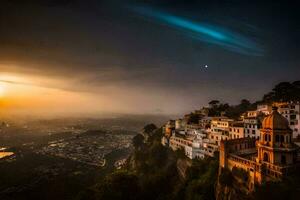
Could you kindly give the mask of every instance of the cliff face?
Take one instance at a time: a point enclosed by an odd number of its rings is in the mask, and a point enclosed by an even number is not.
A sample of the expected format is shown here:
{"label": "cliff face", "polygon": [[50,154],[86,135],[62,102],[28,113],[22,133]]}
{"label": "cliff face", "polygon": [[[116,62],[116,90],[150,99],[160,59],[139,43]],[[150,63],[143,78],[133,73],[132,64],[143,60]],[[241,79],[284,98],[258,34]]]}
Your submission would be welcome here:
{"label": "cliff face", "polygon": [[215,192],[216,200],[254,200],[252,195],[251,194],[250,195],[248,190],[239,178],[235,177],[230,173],[232,172],[226,172],[231,174],[221,174],[221,172],[220,172],[217,180]]}
{"label": "cliff face", "polygon": [[235,190],[231,187],[226,186],[222,186],[219,182],[217,182],[216,186],[215,197],[216,195],[216,200],[230,200],[235,199],[233,198],[237,196]]}
{"label": "cliff face", "polygon": [[[188,159],[180,158],[179,158],[173,162],[175,162],[175,164],[178,176],[182,182],[185,181],[187,174],[187,170],[191,167],[192,163],[192,161]],[[136,159],[135,156],[131,155],[127,160],[126,165],[128,170],[129,169],[132,171],[136,171],[139,163]],[[172,165],[172,164],[171,160],[169,163],[168,161],[164,167],[164,168],[168,168],[168,166]]]}
{"label": "cliff face", "polygon": [[252,198],[244,193],[238,188],[235,187],[237,186],[225,186],[220,184],[219,181],[218,181],[216,185],[215,196],[216,196],[216,200],[252,200]]}
{"label": "cliff face", "polygon": [[178,159],[177,162],[177,171],[179,176],[182,181],[184,181],[186,178],[186,173],[188,168],[191,167],[192,163],[191,160],[185,159]]}

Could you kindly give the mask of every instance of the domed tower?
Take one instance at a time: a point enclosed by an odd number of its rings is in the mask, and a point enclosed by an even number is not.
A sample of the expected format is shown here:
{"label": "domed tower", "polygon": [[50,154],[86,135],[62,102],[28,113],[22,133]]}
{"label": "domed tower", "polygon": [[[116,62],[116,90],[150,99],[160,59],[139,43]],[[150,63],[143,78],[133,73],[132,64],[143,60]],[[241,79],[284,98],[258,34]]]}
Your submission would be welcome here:
{"label": "domed tower", "polygon": [[277,107],[273,107],[273,111],[269,116],[265,117],[262,123],[262,128],[260,131],[260,138],[258,144],[258,161],[261,163],[267,163],[275,165],[290,165],[296,163],[297,159],[297,150],[296,146],[292,142],[292,131],[289,127],[289,124],[286,118],[285,118],[277,111]]}

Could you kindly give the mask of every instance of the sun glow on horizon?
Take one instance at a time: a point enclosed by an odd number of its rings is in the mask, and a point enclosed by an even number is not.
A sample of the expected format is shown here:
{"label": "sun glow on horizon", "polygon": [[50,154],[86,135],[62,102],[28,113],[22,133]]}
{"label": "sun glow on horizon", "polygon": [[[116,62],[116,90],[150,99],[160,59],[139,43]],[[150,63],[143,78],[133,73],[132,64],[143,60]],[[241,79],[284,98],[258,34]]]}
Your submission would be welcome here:
{"label": "sun glow on horizon", "polygon": [[103,100],[96,98],[94,94],[74,90],[62,89],[71,84],[65,79],[58,79],[42,76],[38,76],[23,74],[8,74],[0,73],[0,111],[5,114],[9,113],[20,114],[41,115],[66,114],[84,112],[90,112],[98,110],[99,106],[104,105]]}

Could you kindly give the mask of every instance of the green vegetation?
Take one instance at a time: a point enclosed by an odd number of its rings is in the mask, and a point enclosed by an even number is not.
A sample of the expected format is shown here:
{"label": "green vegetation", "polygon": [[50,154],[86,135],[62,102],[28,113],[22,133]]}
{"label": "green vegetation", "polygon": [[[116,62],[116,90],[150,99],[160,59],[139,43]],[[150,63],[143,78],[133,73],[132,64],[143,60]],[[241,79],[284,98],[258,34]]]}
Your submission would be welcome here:
{"label": "green vegetation", "polygon": [[[210,104],[209,102],[210,107],[209,112],[209,116],[221,116],[224,112],[225,116],[236,119],[240,117],[240,115],[246,112],[246,111],[253,110],[256,108],[256,104],[251,104],[249,100],[244,99],[242,100],[241,100],[240,104],[230,106],[229,104],[225,103],[223,104],[216,100],[211,101]],[[213,102],[213,104],[211,103],[212,102]],[[219,102],[217,103],[214,102]]]}
{"label": "green vegetation", "polygon": [[[157,128],[154,124],[149,124],[143,128],[143,134],[136,135],[133,139],[134,150],[127,162],[127,166],[120,171],[116,171],[110,174],[84,193],[79,196],[80,200],[88,199],[107,200],[105,199],[116,200],[135,200],[139,199],[164,200],[177,200],[181,199],[192,200],[206,200],[215,199],[215,187],[217,184],[219,163],[217,154],[214,158],[206,158],[202,160],[193,160],[190,167],[181,149],[175,152],[161,145],[162,130]],[[252,195],[245,195],[240,188],[234,188],[234,181],[237,179],[242,182],[247,182],[249,177],[248,172],[238,168],[233,168],[232,173],[228,170],[223,170],[219,177],[219,184],[223,187],[228,187],[227,195],[232,194],[234,198],[240,195],[241,199],[245,198],[250,199],[298,199],[300,191],[299,171],[297,176],[287,179],[280,183],[269,183],[257,188],[256,192]],[[258,103],[271,103],[274,101],[300,101],[300,80],[293,83],[284,82],[279,84],[269,93],[265,95],[261,101],[252,103],[246,99],[241,100],[240,104],[231,106],[216,100],[209,102],[209,116],[219,116],[224,115],[236,119],[242,114],[250,110],[254,110]],[[189,123],[198,123],[199,115],[191,113],[189,119]],[[178,173],[179,161],[181,166],[186,164],[187,169],[183,177]],[[219,187],[221,198],[227,196],[221,192],[225,192]]]}
{"label": "green vegetation", "polygon": [[120,171],[114,173],[109,176],[106,177],[97,187],[98,192],[96,194],[96,199],[125,199],[123,200],[130,199],[135,200],[139,199],[139,195],[141,191],[140,192],[141,189],[138,182],[138,177],[125,171]]}
{"label": "green vegetation", "polygon": [[138,149],[143,147],[144,143],[144,136],[140,134],[136,134],[138,135],[134,136],[132,142],[135,149]]}
{"label": "green vegetation", "polygon": [[199,123],[200,117],[199,115],[194,113],[190,113],[190,115],[188,121],[189,124],[195,124]]}
{"label": "green vegetation", "polygon": [[179,199],[198,200],[204,200],[214,199],[214,187],[217,179],[218,163],[218,159],[211,158],[207,158],[203,160],[193,160],[191,166],[187,169],[184,180],[178,173],[178,161],[184,164],[190,162],[182,155],[182,151],[173,152],[172,150],[161,145],[162,130],[157,128],[148,133],[149,137],[145,143],[142,135],[136,135],[133,139],[135,149],[131,156],[128,160],[127,165],[124,169],[114,172],[98,182],[96,185],[80,195],[78,199],[95,199],[100,200],[104,199],[117,200],[131,200],[142,199],[175,200]]}
{"label": "green vegetation", "polygon": [[184,197],[180,199],[193,200],[204,200],[215,199],[214,188],[216,183],[218,172],[219,162],[218,164],[218,159],[212,158],[206,158],[202,160],[193,160],[193,162],[192,166],[188,169],[186,182],[183,188]]}
{"label": "green vegetation", "polygon": [[143,132],[149,135],[153,133],[154,133],[157,128],[156,125],[151,123],[151,124],[146,125],[143,129]]}
{"label": "green vegetation", "polygon": [[227,103],[222,103],[218,100],[213,100],[209,102],[210,107],[209,112],[209,116],[220,116],[223,114],[228,117],[235,119],[239,118],[241,114],[245,113],[247,111],[256,109],[257,104],[262,103],[271,104],[274,102],[281,102],[300,101],[300,81],[296,81],[291,83],[287,82],[282,82],[278,84],[273,88],[271,92],[265,94],[261,100],[253,103],[246,99],[242,99],[239,105],[230,105]]}
{"label": "green vegetation", "polygon": [[300,81],[296,81],[291,83],[289,82],[282,82],[278,84],[273,88],[271,92],[270,92],[265,95],[264,96],[262,101],[266,103],[271,103],[275,101],[283,102],[292,101],[300,101]]}
{"label": "green vegetation", "polygon": [[221,173],[219,177],[219,182],[222,186],[226,186],[231,187],[233,184],[233,180],[234,182],[233,176],[231,172],[232,171],[228,171],[230,170],[226,168],[223,168]]}

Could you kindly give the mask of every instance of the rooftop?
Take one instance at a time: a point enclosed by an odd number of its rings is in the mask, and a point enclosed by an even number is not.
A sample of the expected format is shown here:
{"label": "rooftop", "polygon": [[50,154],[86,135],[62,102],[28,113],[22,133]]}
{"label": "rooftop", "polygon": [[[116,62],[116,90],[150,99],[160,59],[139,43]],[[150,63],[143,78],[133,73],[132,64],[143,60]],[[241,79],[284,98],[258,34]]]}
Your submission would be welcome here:
{"label": "rooftop", "polygon": [[290,130],[288,120],[280,114],[277,110],[278,109],[277,107],[273,107],[273,112],[269,115],[263,119],[262,126],[263,129],[270,129],[275,130],[273,129],[280,130]]}

